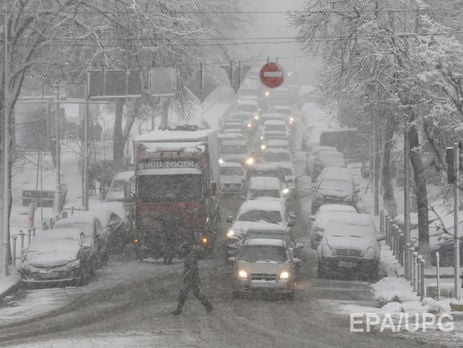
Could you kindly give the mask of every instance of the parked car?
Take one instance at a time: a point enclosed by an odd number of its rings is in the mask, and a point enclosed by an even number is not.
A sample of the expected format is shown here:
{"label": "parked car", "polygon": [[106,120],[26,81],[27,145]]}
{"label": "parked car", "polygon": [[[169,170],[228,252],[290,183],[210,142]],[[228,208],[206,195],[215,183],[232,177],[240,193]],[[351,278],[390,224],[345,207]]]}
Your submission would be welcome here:
{"label": "parked car", "polygon": [[53,229],[77,229],[94,239],[96,266],[100,266],[108,259],[108,242],[110,233],[110,229],[104,227],[100,219],[91,212],[85,212],[81,214],[70,216],[70,217],[58,220],[54,225]]}
{"label": "parked car", "polygon": [[308,151],[306,166],[306,171],[308,175],[312,174],[315,159],[320,151],[328,151],[337,152],[337,149],[334,147],[315,145],[312,145]]}
{"label": "parked car", "polygon": [[347,204],[356,207],[358,200],[357,195],[359,191],[348,169],[346,168],[327,167],[323,170],[314,186],[314,191],[312,201],[312,214],[314,214],[321,205],[329,203],[334,203]]}
{"label": "parked car", "polygon": [[105,201],[110,202],[114,201],[121,202],[125,202],[129,203],[133,202],[133,197],[130,193],[135,191],[135,171],[124,171],[116,174],[113,178],[110,185],[105,197]]}
{"label": "parked car", "polygon": [[282,199],[286,199],[288,195],[284,193],[284,189],[279,179],[274,177],[258,176],[254,176],[250,178],[248,186],[247,199],[251,200],[263,197],[270,198]]}
{"label": "parked car", "polygon": [[81,285],[85,284],[94,272],[95,265],[96,251],[93,237],[79,229],[71,228],[53,228],[55,229],[41,231],[31,242],[29,246],[26,250],[20,266],[19,272],[21,276],[21,282],[26,285],[45,284],[62,284],[73,283],[77,285]]}
{"label": "parked car", "polygon": [[232,162],[221,162],[220,165],[220,191],[222,195],[235,195],[243,193],[246,180],[246,172],[240,163]]}
{"label": "parked car", "polygon": [[346,168],[346,162],[342,153],[338,152],[330,151],[320,151],[314,160],[312,172],[311,173],[312,181],[315,182],[322,170],[327,167],[331,167]]}
{"label": "parked car", "polygon": [[320,206],[314,216],[311,217],[312,224],[311,229],[311,248],[316,250],[320,242],[323,237],[324,228],[327,222],[332,215],[335,216],[340,213],[346,213],[357,214],[356,208],[352,206],[343,204],[325,204]]}
{"label": "parked car", "polygon": [[368,214],[353,214],[348,213],[337,215],[326,223],[324,231],[324,235],[317,250],[318,258],[318,275],[325,278],[329,273],[338,270],[345,272],[349,272],[358,271],[361,275],[365,275],[371,280],[376,280],[378,272],[380,255],[380,248],[378,242],[380,240],[374,223]]}
{"label": "parked car", "polygon": [[249,154],[248,147],[246,141],[242,140],[224,140],[221,147],[220,152],[220,156],[221,162],[229,162],[244,163]]}
{"label": "parked car", "polygon": [[271,292],[285,295],[290,299],[294,298],[294,286],[296,275],[296,264],[300,261],[293,258],[285,242],[281,240],[273,239],[248,239],[242,247],[237,257],[230,260],[233,264],[233,294],[234,298],[238,298],[244,293],[250,293],[254,291],[258,291]]}

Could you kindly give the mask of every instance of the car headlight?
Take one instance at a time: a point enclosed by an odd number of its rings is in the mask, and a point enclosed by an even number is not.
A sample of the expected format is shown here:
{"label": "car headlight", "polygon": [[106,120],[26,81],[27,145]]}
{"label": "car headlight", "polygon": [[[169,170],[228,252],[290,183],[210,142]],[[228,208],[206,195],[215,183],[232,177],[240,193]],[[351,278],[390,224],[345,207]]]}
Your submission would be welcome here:
{"label": "car headlight", "polygon": [[265,95],[267,98],[270,94],[270,92],[269,91],[265,91]]}
{"label": "car headlight", "polygon": [[260,136],[260,140],[263,141],[264,140],[264,136],[262,136],[264,135]]}
{"label": "car headlight", "polygon": [[261,144],[260,147],[261,151],[265,151],[266,147],[266,145],[265,144]]}
{"label": "car headlight", "polygon": [[331,248],[327,244],[323,244],[322,247],[322,255],[325,257],[331,257],[333,256],[333,252]]}
{"label": "car headlight", "polygon": [[247,279],[248,277],[247,272],[244,270],[239,270],[238,275],[239,278],[243,279]]}
{"label": "car headlight", "polygon": [[219,164],[222,164],[226,162],[221,158],[219,158],[218,162],[219,160]]}
{"label": "car headlight", "polygon": [[245,161],[246,165],[251,166],[254,164],[254,158],[252,157],[248,157]]}
{"label": "car headlight", "polygon": [[370,247],[369,247],[366,252],[364,256],[367,259],[371,260],[375,258],[376,254],[376,252],[374,248]]}
{"label": "car headlight", "polygon": [[75,268],[79,268],[80,266],[80,259],[76,259],[74,260],[73,260],[67,263],[66,265],[69,267]]}
{"label": "car headlight", "polygon": [[285,271],[284,271],[280,273],[280,277],[278,277],[282,280],[285,280],[289,278],[289,272]]}
{"label": "car headlight", "polygon": [[252,128],[252,124],[250,123],[248,123],[247,126],[247,128]]}
{"label": "car headlight", "polygon": [[254,115],[254,120],[258,121],[259,119],[259,115],[255,114],[257,115]]}
{"label": "car headlight", "polygon": [[288,195],[289,193],[289,189],[288,188],[284,188],[282,191],[284,195]]}
{"label": "car headlight", "polygon": [[202,238],[201,236],[201,244],[205,246],[207,246],[209,243],[209,238],[207,236],[203,236]]}
{"label": "car headlight", "polygon": [[235,234],[233,230],[231,229],[230,228],[227,232],[226,236],[230,239],[234,237]]}

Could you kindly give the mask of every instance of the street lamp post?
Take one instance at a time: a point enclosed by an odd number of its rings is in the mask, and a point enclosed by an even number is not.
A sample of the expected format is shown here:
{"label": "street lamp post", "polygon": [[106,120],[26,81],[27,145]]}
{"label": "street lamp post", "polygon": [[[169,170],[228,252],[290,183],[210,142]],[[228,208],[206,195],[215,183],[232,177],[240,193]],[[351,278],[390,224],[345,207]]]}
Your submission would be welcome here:
{"label": "street lamp post", "polygon": [[59,85],[56,85],[55,88],[55,125],[54,123],[55,129],[56,153],[55,157],[56,163],[56,187],[54,203],[54,209],[55,213],[59,214],[61,210],[61,206],[60,202],[61,198],[61,163],[60,159],[61,155],[60,153],[61,148],[60,147],[59,120],[60,112],[59,114],[60,104],[60,94]]}
{"label": "street lamp post", "polygon": [[9,243],[8,237],[9,225],[9,198],[10,196],[9,187],[9,120],[8,71],[8,2],[5,2],[4,19],[4,82],[3,88],[4,90],[4,98],[3,102],[4,110],[3,139],[3,194],[2,201],[3,205],[2,210],[2,237],[1,258],[0,262],[3,266],[1,271],[5,276],[8,275],[8,265],[9,261],[8,257]]}

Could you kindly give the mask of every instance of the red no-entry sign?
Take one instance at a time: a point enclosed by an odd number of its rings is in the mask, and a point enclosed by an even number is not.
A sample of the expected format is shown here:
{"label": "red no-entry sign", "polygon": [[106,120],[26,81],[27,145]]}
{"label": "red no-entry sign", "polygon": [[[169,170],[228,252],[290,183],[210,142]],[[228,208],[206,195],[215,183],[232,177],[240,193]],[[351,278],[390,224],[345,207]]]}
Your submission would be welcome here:
{"label": "red no-entry sign", "polygon": [[260,78],[263,84],[268,87],[273,88],[280,86],[284,80],[284,72],[282,67],[278,64],[274,62],[269,62],[262,67],[260,71]]}

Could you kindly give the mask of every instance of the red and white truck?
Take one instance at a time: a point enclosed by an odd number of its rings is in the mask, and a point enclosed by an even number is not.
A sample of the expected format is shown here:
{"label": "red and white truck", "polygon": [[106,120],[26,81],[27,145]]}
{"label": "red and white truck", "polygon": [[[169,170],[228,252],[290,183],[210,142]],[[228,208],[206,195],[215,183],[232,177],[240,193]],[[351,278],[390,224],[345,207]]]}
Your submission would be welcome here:
{"label": "red and white truck", "polygon": [[134,241],[139,258],[152,255],[155,259],[161,257],[170,249],[177,248],[181,243],[187,241],[194,244],[200,244],[208,249],[212,249],[220,228],[220,203],[218,194],[219,180],[218,147],[216,130],[208,129],[198,129],[194,130],[165,130],[153,131],[139,136],[134,139],[136,188],[135,197],[135,218]]}

